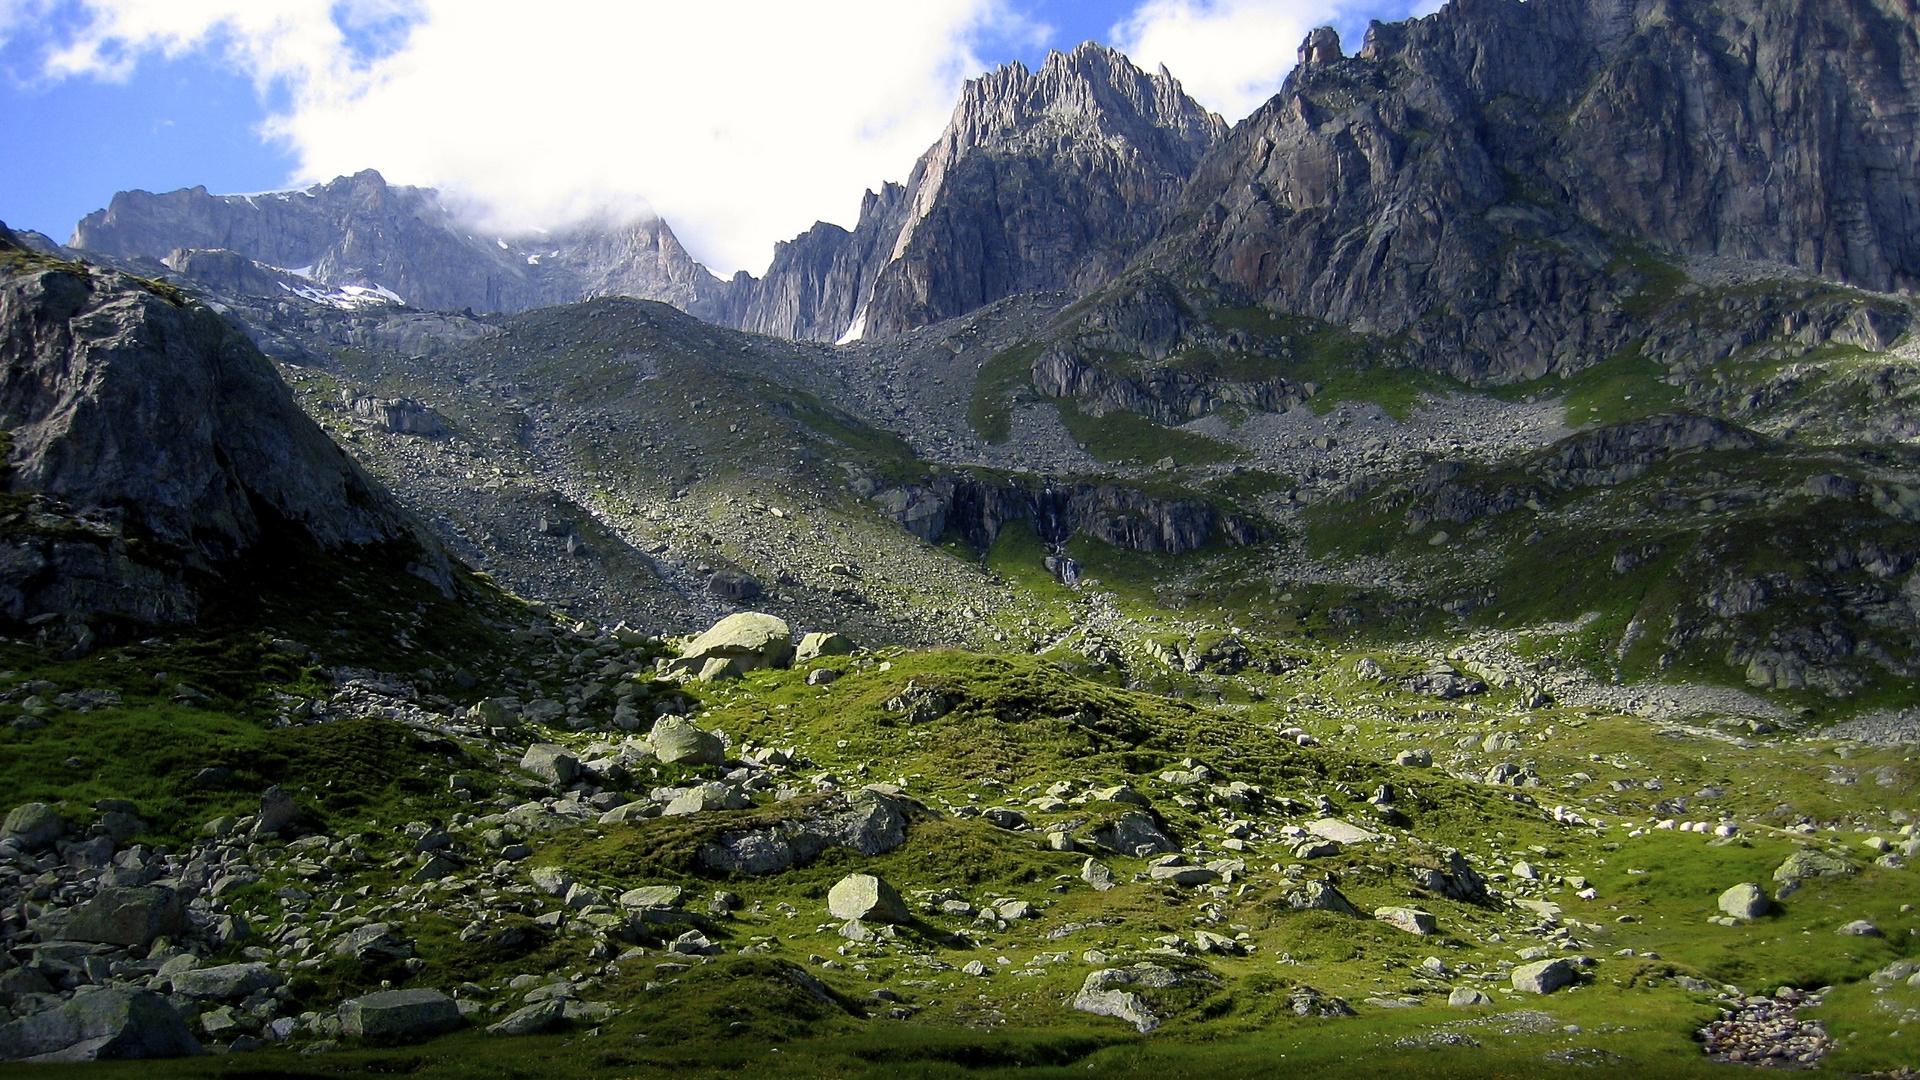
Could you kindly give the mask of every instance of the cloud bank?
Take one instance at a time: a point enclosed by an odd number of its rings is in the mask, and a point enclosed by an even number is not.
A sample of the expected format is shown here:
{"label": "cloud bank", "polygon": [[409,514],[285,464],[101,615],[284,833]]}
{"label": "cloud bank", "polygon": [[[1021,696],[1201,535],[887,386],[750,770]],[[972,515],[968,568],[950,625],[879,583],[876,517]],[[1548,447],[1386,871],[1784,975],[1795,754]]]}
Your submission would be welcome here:
{"label": "cloud bank", "polygon": [[[284,142],[301,164],[299,184],[375,167],[394,182],[437,186],[467,203],[489,228],[515,232],[600,215],[629,216],[650,206],[670,222],[692,252],[718,270],[764,268],[775,240],[792,237],[820,219],[852,224],[862,190],[903,175],[945,125],[962,80],[987,68],[972,42],[1034,39],[1047,27],[998,0],[838,0],[810,5],[784,0],[736,0],[730,3],[456,0],[0,0],[0,29],[58,21],[44,54],[47,77],[123,78],[144,55],[206,51],[249,74],[275,108],[263,136]],[[1405,5],[1409,0],[1146,0],[1117,23],[1114,42],[1146,67],[1163,62],[1207,106],[1238,120],[1276,90],[1307,30],[1367,5]]]}

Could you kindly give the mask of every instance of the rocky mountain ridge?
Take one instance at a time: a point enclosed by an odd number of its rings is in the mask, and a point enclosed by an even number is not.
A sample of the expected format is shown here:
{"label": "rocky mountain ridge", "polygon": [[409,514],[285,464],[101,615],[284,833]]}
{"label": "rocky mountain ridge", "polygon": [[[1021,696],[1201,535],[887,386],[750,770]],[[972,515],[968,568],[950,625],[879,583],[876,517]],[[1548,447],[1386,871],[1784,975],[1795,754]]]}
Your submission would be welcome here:
{"label": "rocky mountain ridge", "polygon": [[1169,73],[1144,74],[1113,49],[1087,44],[1069,54],[1053,53],[1037,72],[1015,63],[967,83],[945,134],[917,163],[907,183],[868,193],[853,231],[824,223],[778,248],[767,274],[720,280],[692,259],[664,221],[586,222],[556,233],[509,237],[480,235],[432,190],[390,185],[372,169],[299,192],[216,196],[199,187],[166,193],[125,192],[77,225],[70,246],[91,255],[164,260],[170,269],[204,283],[263,296],[307,292],[310,285],[358,290],[360,300],[386,299],[429,310],[511,312],[611,295],[660,300],[715,323],[789,338],[819,340],[897,331],[959,315],[1016,293],[1055,289],[1083,292],[1109,281],[1160,228],[1199,157],[1225,135],[1225,124],[1187,97]]}

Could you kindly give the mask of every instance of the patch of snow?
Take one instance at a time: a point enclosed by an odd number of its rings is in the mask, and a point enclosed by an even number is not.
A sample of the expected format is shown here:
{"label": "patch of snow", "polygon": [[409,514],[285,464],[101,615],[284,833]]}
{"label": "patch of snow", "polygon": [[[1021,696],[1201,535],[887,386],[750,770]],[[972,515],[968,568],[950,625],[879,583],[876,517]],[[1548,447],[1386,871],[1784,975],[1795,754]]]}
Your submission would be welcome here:
{"label": "patch of snow", "polygon": [[503,240],[496,238],[496,243],[501,250],[509,250],[509,245]]}
{"label": "patch of snow", "polygon": [[540,265],[541,256],[537,254],[526,256],[526,261],[528,265]]}
{"label": "patch of snow", "polygon": [[864,335],[866,316],[866,308],[863,306],[844,335],[836,341],[836,345],[844,345],[861,340]]}

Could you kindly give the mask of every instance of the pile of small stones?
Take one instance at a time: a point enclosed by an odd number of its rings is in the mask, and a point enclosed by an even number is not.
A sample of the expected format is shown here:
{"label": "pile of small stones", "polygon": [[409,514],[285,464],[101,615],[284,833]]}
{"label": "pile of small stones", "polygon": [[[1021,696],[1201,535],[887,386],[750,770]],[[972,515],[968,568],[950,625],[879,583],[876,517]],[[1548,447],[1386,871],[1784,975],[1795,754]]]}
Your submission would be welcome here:
{"label": "pile of small stones", "polygon": [[1699,1031],[1706,1054],[1719,1061],[1785,1065],[1811,1065],[1826,1053],[1831,1043],[1822,1022],[1798,1018],[1797,1009],[1819,1005],[1827,990],[1808,993],[1782,986],[1773,997],[1753,996],[1729,999],[1719,1018]]}

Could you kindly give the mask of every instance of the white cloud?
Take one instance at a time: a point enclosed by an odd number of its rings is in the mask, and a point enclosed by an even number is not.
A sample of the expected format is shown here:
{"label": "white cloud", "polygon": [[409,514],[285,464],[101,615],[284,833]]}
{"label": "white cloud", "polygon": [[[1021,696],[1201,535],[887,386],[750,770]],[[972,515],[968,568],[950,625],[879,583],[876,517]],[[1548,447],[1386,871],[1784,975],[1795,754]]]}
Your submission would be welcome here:
{"label": "white cloud", "polygon": [[1032,30],[997,0],[839,0],[831,4],[744,0],[729,3],[458,0],[82,0],[92,20],[47,58],[49,75],[120,77],[147,51],[173,55],[212,45],[263,84],[285,88],[292,105],[269,122],[269,135],[285,140],[302,163],[300,183],[376,166],[393,182],[439,186],[487,210],[492,227],[550,226],[593,213],[655,207],[696,255],[718,270],[763,268],[775,238],[791,237],[822,217],[852,224],[862,189],[899,177],[943,129],[961,80],[984,67],[966,43],[984,27],[1015,36]]}
{"label": "white cloud", "polygon": [[[1359,29],[1364,17],[1401,18],[1409,14],[1428,15],[1439,8],[1443,0],[1144,0],[1127,19],[1114,28],[1115,45],[1144,67],[1164,64],[1195,99],[1236,123],[1276,94],[1296,62],[1298,47],[1313,28],[1332,24],[1350,33]],[[1346,43],[1349,52],[1358,47],[1358,40]]]}

